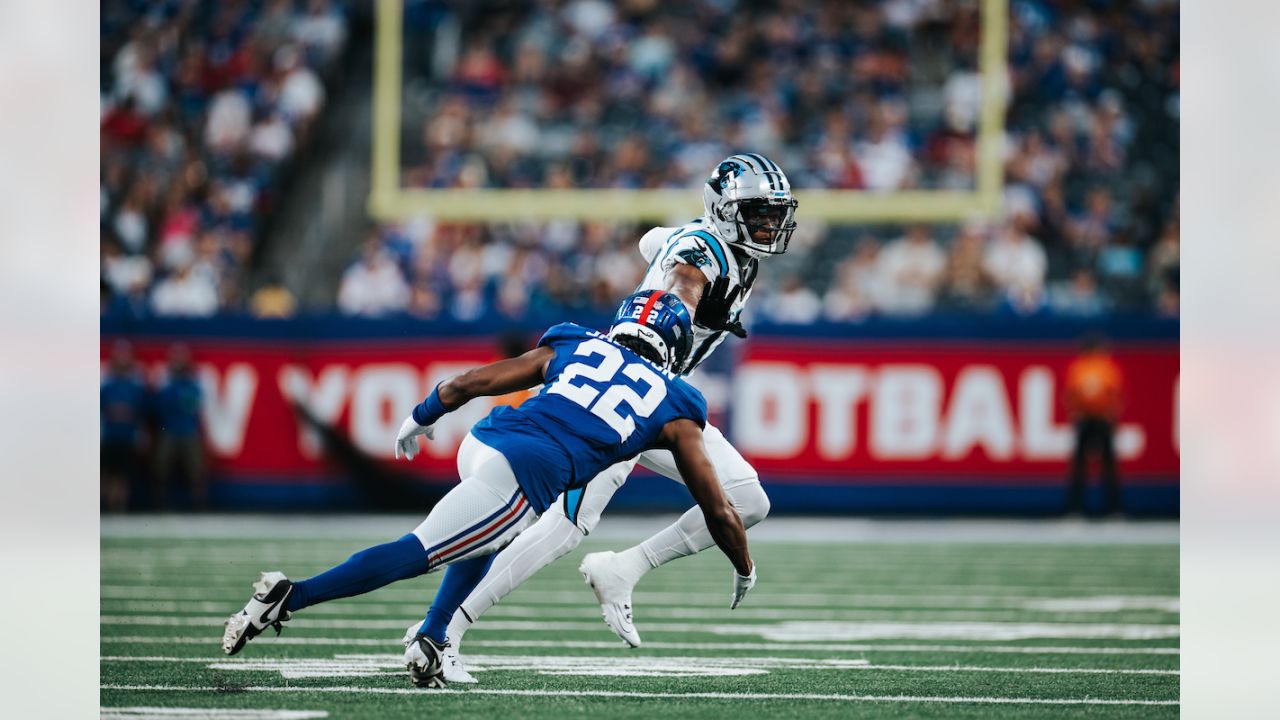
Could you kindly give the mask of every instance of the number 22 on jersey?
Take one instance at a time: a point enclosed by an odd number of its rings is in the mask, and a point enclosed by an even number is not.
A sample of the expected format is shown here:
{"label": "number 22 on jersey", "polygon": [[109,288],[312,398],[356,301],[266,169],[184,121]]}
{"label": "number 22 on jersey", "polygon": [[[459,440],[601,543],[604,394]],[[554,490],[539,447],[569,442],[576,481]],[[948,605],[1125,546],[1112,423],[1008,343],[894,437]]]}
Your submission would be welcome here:
{"label": "number 22 on jersey", "polygon": [[[648,418],[667,396],[666,384],[659,375],[642,363],[624,363],[623,353],[612,344],[599,339],[590,339],[581,343],[574,352],[575,356],[601,356],[601,364],[593,366],[582,361],[568,365],[547,391],[568,398],[604,421],[619,435],[621,441],[626,441],[636,430],[635,417]],[[643,396],[620,381],[619,374],[649,387]],[[618,407],[625,402],[631,413],[621,414]],[[603,391],[590,382],[603,383],[607,386]],[[589,382],[576,385],[571,381],[580,378]]]}

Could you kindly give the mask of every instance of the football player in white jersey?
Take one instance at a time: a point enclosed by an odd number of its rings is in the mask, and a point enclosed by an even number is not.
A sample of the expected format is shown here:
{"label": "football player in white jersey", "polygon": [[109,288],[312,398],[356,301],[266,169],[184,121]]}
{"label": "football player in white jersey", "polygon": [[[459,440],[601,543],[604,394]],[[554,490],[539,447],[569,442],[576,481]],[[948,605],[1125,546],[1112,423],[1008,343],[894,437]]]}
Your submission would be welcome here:
{"label": "football player in white jersey", "polygon": [[[678,370],[685,375],[699,366],[729,334],[747,336],[738,319],[752,291],[760,259],[785,253],[795,226],[796,201],[785,173],[773,162],[759,154],[746,153],[729,156],[716,167],[703,188],[705,215],[680,227],[655,227],[643,235],[638,246],[649,265],[637,291],[656,289],[676,294],[694,313],[693,340],[688,356],[681,359]],[[581,490],[566,492],[533,526],[492,559],[492,565],[451,566],[426,620],[409,627],[405,640],[445,622],[450,645],[445,652],[445,680],[455,682],[475,682],[457,657],[463,633],[489,608],[546,565],[572,550],[595,528],[606,505],[637,463],[681,483],[680,475],[669,451],[648,451],[631,460],[610,467]],[[642,643],[632,619],[632,589],[650,569],[715,545],[700,509],[693,507],[676,522],[638,545],[621,552],[590,553],[579,568],[599,599],[607,625],[631,647]],[[706,425],[704,442],[725,494],[748,528],[766,517],[770,503],[753,468],[715,426]],[[733,608],[756,580],[754,568],[750,577],[735,577]],[[460,606],[441,598],[464,596]]]}

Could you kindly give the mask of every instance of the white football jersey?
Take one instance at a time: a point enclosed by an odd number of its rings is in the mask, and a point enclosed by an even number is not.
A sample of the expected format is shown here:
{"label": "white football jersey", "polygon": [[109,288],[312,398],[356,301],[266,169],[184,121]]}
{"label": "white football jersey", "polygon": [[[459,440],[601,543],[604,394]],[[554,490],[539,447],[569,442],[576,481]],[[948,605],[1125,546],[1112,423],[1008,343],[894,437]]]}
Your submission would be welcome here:
{"label": "white football jersey", "polygon": [[[714,226],[702,218],[678,227],[655,227],[643,235],[639,243],[640,252],[649,265],[636,292],[665,288],[667,274],[676,263],[688,264],[702,271],[709,282],[722,275],[729,279],[729,290],[741,285],[742,291],[731,307],[730,320],[737,320],[750,294],[758,269],[758,260],[735,255],[729,244],[718,236]],[[690,355],[681,368],[676,369],[682,374],[688,374],[706,359],[724,339],[728,332],[712,330],[694,322]]]}

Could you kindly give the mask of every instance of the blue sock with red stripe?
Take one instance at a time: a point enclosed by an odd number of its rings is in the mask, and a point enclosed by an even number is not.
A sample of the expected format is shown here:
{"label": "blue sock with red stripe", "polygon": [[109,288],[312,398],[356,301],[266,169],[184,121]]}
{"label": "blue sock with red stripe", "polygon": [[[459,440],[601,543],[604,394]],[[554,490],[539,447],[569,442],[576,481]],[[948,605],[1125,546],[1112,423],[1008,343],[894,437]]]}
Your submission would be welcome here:
{"label": "blue sock with red stripe", "polygon": [[286,610],[293,611],[331,600],[363,594],[397,581],[419,576],[428,570],[428,553],[416,535],[410,533],[395,541],[372,547],[354,554],[343,563],[314,577],[295,582]]}
{"label": "blue sock with red stripe", "polygon": [[445,642],[447,628],[455,612],[484,577],[496,556],[492,553],[452,564],[448,566],[425,620],[419,631],[438,643]]}

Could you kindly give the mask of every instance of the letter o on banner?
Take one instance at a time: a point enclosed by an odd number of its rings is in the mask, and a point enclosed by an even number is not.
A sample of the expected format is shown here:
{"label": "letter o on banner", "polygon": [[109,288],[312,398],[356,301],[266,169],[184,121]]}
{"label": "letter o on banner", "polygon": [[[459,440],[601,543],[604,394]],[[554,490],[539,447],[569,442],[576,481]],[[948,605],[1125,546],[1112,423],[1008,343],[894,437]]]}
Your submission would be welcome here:
{"label": "letter o on banner", "polygon": [[808,390],[804,375],[797,366],[787,363],[755,362],[741,368],[735,376],[733,393],[734,397],[733,434],[735,443],[745,454],[760,457],[787,458],[799,455],[805,446],[808,434]]}

